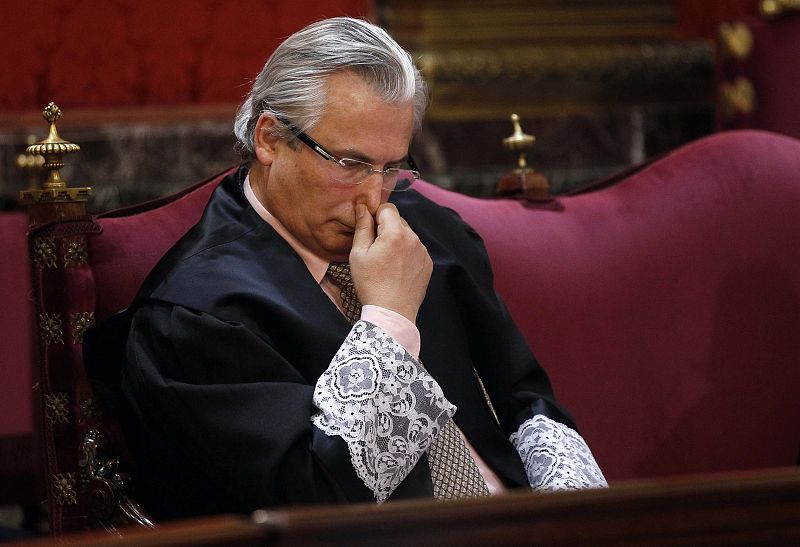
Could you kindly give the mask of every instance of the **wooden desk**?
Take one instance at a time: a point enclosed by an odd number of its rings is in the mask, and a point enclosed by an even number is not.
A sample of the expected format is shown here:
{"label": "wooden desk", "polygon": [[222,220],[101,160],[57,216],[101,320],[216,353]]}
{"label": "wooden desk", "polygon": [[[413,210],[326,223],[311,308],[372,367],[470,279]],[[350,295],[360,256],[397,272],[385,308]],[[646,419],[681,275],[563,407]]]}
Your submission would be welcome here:
{"label": "wooden desk", "polygon": [[[442,503],[426,500],[374,505],[331,506],[255,512],[253,519],[229,517],[190,520],[165,524],[154,530],[132,530],[121,539],[97,534],[64,537],[64,545],[135,545],[139,546],[216,545],[309,546],[326,545],[369,546],[402,545],[415,547],[449,545],[660,545],[800,545],[800,468],[619,483],[606,490],[552,493],[515,493],[489,499]],[[27,542],[28,546],[44,545],[48,542]]]}

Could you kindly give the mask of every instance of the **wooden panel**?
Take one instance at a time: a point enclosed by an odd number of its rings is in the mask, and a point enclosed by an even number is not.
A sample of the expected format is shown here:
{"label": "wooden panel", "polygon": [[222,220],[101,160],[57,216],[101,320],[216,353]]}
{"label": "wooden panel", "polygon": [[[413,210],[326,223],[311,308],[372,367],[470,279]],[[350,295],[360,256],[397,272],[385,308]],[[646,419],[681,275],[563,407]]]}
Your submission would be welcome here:
{"label": "wooden panel", "polygon": [[[241,545],[310,546],[335,544],[353,546],[408,545],[562,545],[566,544],[607,545],[788,545],[800,542],[800,471],[796,469],[779,470],[616,484],[605,490],[552,493],[516,493],[488,499],[443,503],[427,500],[389,503],[381,506],[370,504],[305,508],[256,512],[253,521],[231,517],[218,517],[165,524],[153,531],[130,530],[121,539],[99,534],[65,537],[63,545],[111,545],[163,546],[172,545]],[[46,542],[28,542],[30,546],[42,545]]]}
{"label": "wooden panel", "polygon": [[380,21],[400,43],[414,52],[431,88],[430,120],[505,119],[512,111],[524,116],[605,111],[632,105],[710,105],[712,97],[713,51],[710,42],[680,39],[673,0],[483,0],[417,0],[411,1],[383,0],[378,3]]}

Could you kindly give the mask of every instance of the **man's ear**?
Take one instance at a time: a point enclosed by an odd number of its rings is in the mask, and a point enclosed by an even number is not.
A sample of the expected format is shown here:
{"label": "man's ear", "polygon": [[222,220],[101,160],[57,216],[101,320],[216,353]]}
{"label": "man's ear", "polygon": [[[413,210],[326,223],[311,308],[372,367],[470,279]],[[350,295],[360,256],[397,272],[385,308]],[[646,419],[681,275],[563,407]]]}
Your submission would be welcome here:
{"label": "man's ear", "polygon": [[273,129],[278,123],[273,115],[262,113],[257,122],[254,133],[254,147],[256,157],[259,163],[265,166],[271,165],[273,161],[276,148],[279,138],[273,135]]}

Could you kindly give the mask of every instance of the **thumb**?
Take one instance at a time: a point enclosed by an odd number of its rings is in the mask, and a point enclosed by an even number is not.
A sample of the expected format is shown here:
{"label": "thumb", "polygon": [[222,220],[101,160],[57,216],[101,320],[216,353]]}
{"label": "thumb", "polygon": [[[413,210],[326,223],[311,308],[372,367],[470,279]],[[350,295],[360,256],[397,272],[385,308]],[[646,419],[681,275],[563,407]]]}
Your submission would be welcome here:
{"label": "thumb", "polygon": [[356,223],[354,233],[352,250],[359,252],[366,252],[373,243],[375,239],[375,222],[366,205],[360,203],[356,205]]}

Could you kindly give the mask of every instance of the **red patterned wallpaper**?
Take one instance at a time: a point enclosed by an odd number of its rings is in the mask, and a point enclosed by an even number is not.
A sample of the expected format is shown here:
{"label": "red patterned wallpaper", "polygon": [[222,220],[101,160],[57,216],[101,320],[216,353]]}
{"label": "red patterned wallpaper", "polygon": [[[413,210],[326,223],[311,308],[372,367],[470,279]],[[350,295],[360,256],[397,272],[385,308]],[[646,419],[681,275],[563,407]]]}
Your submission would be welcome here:
{"label": "red patterned wallpaper", "polygon": [[314,20],[337,15],[368,16],[371,0],[151,0],[51,0],[42,2],[9,2],[4,4],[0,18],[0,111],[38,110],[55,97],[62,107],[162,105],[225,102],[239,102],[246,92],[249,80],[258,72],[269,54],[283,38]]}

